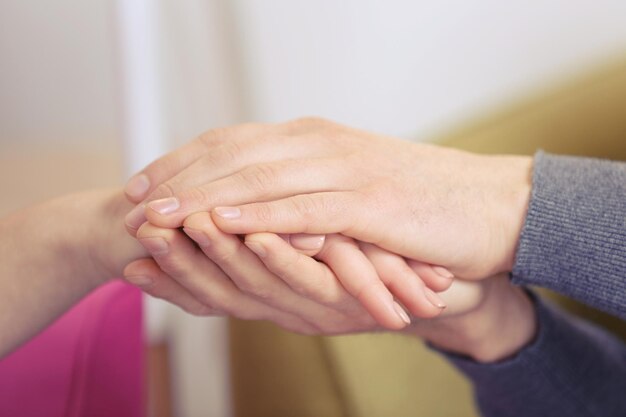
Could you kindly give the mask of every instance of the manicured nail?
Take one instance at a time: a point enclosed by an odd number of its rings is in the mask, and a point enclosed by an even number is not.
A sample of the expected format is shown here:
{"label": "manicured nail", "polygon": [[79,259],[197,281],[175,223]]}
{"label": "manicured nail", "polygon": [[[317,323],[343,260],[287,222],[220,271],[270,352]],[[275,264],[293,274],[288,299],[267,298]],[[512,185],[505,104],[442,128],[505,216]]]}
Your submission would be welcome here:
{"label": "manicured nail", "polygon": [[160,214],[165,215],[169,214],[177,210],[180,206],[178,199],[174,197],[163,198],[165,199],[154,200],[146,205],[151,209],[155,211]]}
{"label": "manicured nail", "polygon": [[411,321],[408,315],[404,309],[396,302],[394,301],[393,305],[395,310],[398,315],[407,325],[411,323]]}
{"label": "manicured nail", "polygon": [[239,208],[235,207],[216,207],[215,210],[216,214],[225,219],[236,219],[240,217],[241,217],[241,212]]}
{"label": "manicured nail", "polygon": [[439,266],[432,266],[432,270],[438,275],[441,277],[449,279],[454,278],[454,275],[447,269],[443,267]]}
{"label": "manicured nail", "polygon": [[139,276],[126,276],[125,279],[127,281],[131,284],[141,287],[146,287],[152,285],[154,281],[151,277],[146,276],[142,275],[137,275]]}
{"label": "manicured nail", "polygon": [[435,306],[436,307],[442,309],[446,307],[447,306],[445,302],[433,291],[429,288],[425,288],[425,295],[429,302]]}
{"label": "manicured nail", "polygon": [[207,235],[203,232],[199,230],[185,227],[184,226],[183,230],[190,238],[196,242],[199,246],[204,247],[210,246],[211,242]]}
{"label": "manicured nail", "polygon": [[129,228],[137,230],[146,220],[145,213],[145,207],[143,204],[139,204],[130,211],[125,217],[125,223]]}
{"label": "manicured nail", "polygon": [[156,256],[163,255],[167,253],[169,249],[169,245],[163,238],[159,237],[151,237],[149,238],[143,238],[139,239],[140,243],[144,246],[145,249],[149,251],[151,255]]}
{"label": "manicured nail", "polygon": [[148,177],[144,174],[140,174],[133,177],[128,181],[124,189],[126,194],[131,197],[135,199],[142,199],[150,187],[150,181]]}
{"label": "manicured nail", "polygon": [[325,239],[325,235],[298,234],[294,234],[289,237],[289,242],[294,248],[304,250],[313,250],[320,249],[324,245]]}
{"label": "manicured nail", "polygon": [[266,249],[261,243],[252,241],[244,241],[245,245],[260,258],[264,258],[268,255]]}

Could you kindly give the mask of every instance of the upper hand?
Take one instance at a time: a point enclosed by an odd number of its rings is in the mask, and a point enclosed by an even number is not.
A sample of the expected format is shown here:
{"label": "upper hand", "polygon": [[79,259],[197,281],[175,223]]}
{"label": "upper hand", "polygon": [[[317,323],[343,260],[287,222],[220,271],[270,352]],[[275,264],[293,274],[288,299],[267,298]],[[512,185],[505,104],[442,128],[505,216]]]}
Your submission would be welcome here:
{"label": "upper hand", "polygon": [[147,218],[151,223],[164,227],[179,227],[190,213],[213,210],[213,219],[220,229],[233,234],[245,234],[264,231],[283,233],[341,233],[376,245],[409,258],[447,267],[456,277],[480,278],[511,269],[517,242],[529,197],[531,159],[523,157],[503,157],[483,156],[371,134],[317,119],[306,119],[279,125],[246,125],[210,133],[150,165],[128,184],[144,181],[144,193],[128,192],[137,202],[146,196],[147,207],[139,206],[127,218],[128,228],[135,229]]}

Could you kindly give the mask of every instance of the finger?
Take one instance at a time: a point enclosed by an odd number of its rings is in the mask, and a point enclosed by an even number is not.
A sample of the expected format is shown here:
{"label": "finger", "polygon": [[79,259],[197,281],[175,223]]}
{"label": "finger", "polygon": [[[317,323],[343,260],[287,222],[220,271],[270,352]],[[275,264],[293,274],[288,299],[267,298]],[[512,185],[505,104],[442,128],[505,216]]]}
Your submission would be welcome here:
{"label": "finger", "polygon": [[134,176],[130,178],[125,187],[125,192],[130,201],[137,203],[142,201],[161,184],[173,177],[205,154],[228,141],[239,139],[270,130],[272,125],[252,124],[245,124],[237,126],[209,130],[190,142],[151,163]]}
{"label": "finger", "polygon": [[188,313],[199,316],[214,315],[220,314],[220,312],[199,301],[177,282],[162,271],[153,259],[150,258],[146,259],[141,259],[131,262],[124,270],[124,277],[127,282],[138,287],[148,294],[156,298],[162,299],[176,305]]}
{"label": "finger", "polygon": [[382,249],[374,245],[365,243],[359,243],[360,248],[375,268],[378,275],[385,284],[388,289],[406,306],[413,315],[423,318],[430,318],[439,315],[445,307],[445,303],[433,291],[426,287],[418,275],[408,266],[403,257]]}
{"label": "finger", "polygon": [[295,315],[275,309],[256,300],[241,292],[231,281],[218,266],[209,259],[179,230],[161,229],[149,224],[145,224],[138,230],[138,239],[154,258],[160,269],[175,280],[201,302],[234,317],[250,320],[270,320],[283,327],[303,332],[311,332],[315,330],[308,324]]}
{"label": "finger", "polygon": [[326,235],[296,233],[298,234],[290,234],[281,236],[290,246],[300,253],[307,256],[312,257],[316,256],[324,246]]}
{"label": "finger", "polygon": [[447,270],[447,269],[440,266],[436,266],[410,259],[405,259],[407,264],[422,280],[427,287],[436,292],[440,292],[449,288],[454,280],[454,275]]}
{"label": "finger", "polygon": [[354,297],[349,294],[326,265],[304,254],[300,253],[287,242],[276,234],[266,233],[258,233],[245,236],[245,245],[256,253],[267,268],[286,283],[295,292],[306,298],[342,311],[351,312],[361,310],[365,316],[370,317],[363,309]]}
{"label": "finger", "polygon": [[231,207],[216,207],[211,213],[214,222],[222,231],[233,234],[249,234],[259,232],[286,233],[291,234],[296,233],[319,234],[343,233],[359,239],[368,237],[363,233],[371,222],[373,213],[365,207],[363,195],[355,192],[325,192],[323,193],[305,194],[269,202],[254,203]]}
{"label": "finger", "polygon": [[184,228],[185,233],[195,241],[206,256],[214,262],[232,281],[243,292],[281,311],[285,311],[299,316],[308,321],[323,314],[332,314],[329,308],[302,297],[266,268],[257,255],[243,244],[236,236],[223,233],[213,224],[209,213],[197,213],[185,219]]}
{"label": "finger", "polygon": [[374,267],[352,239],[336,234],[327,236],[325,245],[317,257],[329,266],[346,290],[359,301],[378,323],[387,328],[396,330],[406,327],[410,322],[409,317],[399,304],[393,300],[393,296],[379,278]]}
{"label": "finger", "polygon": [[[200,211],[209,211],[218,205],[237,205],[252,202],[275,200],[295,195],[327,191],[341,191],[354,188],[358,179],[349,173],[343,164],[337,164],[336,160],[319,158],[295,159],[244,166],[240,171],[232,170],[242,164],[244,157],[239,157],[239,161],[229,163],[219,162],[208,164],[201,160],[175,178],[165,183],[160,187],[166,187],[163,193],[168,197],[147,203],[145,216],[152,224],[170,228],[179,227],[188,215]],[[266,159],[292,157],[296,151],[283,150],[280,146],[278,152],[274,151]],[[249,155],[248,159],[264,157],[251,152],[246,151]],[[228,172],[227,176],[218,179],[219,171]],[[288,143],[293,147],[299,146],[296,140]],[[216,158],[212,153],[204,158]],[[207,171],[207,166],[215,167]]]}

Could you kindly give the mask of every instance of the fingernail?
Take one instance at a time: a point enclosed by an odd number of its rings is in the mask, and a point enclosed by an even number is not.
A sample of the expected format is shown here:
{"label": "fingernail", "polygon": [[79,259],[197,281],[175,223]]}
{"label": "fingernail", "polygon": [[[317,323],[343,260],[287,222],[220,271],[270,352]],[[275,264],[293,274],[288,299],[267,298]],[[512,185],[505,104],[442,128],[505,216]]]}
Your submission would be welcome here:
{"label": "fingernail", "polygon": [[265,248],[261,243],[257,242],[249,241],[244,241],[245,245],[253,252],[258,256],[261,258],[265,258],[267,256],[267,252]]}
{"label": "fingernail", "polygon": [[435,306],[436,307],[442,309],[446,307],[447,306],[445,302],[433,291],[429,288],[425,288],[425,295],[429,302]]}
{"label": "fingernail", "polygon": [[174,197],[163,198],[165,199],[154,200],[146,205],[151,209],[155,211],[160,214],[165,215],[169,214],[177,210],[180,206],[178,199]]}
{"label": "fingernail", "polygon": [[241,217],[241,212],[239,208],[235,207],[216,207],[215,210],[216,214],[225,219],[236,219],[240,217]]}
{"label": "fingernail", "polygon": [[298,234],[294,234],[290,236],[289,241],[292,246],[297,249],[306,250],[311,250],[320,249],[324,245],[325,239],[325,235]]}
{"label": "fingernail", "polygon": [[153,279],[150,277],[142,275],[137,275],[139,276],[126,276],[125,279],[127,281],[131,284],[141,287],[145,287],[149,286],[153,284]]}
{"label": "fingernail", "polygon": [[149,238],[143,238],[139,239],[140,243],[144,246],[145,249],[149,251],[151,255],[156,256],[163,255],[167,253],[169,249],[169,245],[163,238],[159,237],[151,237]]}
{"label": "fingernail", "polygon": [[407,325],[411,323],[411,321],[408,315],[404,309],[396,302],[394,301],[393,305],[395,310],[398,315]]}
{"label": "fingernail", "polygon": [[204,247],[210,246],[211,242],[207,235],[203,232],[202,231],[190,228],[184,227],[183,230],[190,238],[196,242],[199,246]]}
{"label": "fingernail", "polygon": [[450,279],[455,277],[454,276],[450,271],[443,267],[439,266],[432,266],[433,271],[438,275],[444,278]]}
{"label": "fingernail", "polygon": [[148,177],[144,174],[140,174],[133,177],[127,182],[124,190],[126,194],[135,199],[139,199],[143,198],[145,194],[148,190],[150,186],[150,182]]}
{"label": "fingernail", "polygon": [[125,217],[125,223],[128,227],[133,229],[137,229],[146,221],[145,212],[145,207],[143,204],[139,204],[130,211]]}

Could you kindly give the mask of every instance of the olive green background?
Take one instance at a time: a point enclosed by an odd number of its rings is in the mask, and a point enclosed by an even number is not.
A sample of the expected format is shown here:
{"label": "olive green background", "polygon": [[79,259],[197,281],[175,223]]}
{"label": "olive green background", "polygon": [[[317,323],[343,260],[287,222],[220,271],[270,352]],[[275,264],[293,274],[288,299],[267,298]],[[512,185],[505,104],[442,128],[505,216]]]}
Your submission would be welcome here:
{"label": "olive green background", "polygon": [[[234,398],[237,417],[285,416],[304,417],[333,417],[476,416],[470,385],[440,357],[424,347],[420,341],[389,334],[374,334],[328,338],[299,336],[282,331],[271,324],[232,320],[230,330]],[[446,145],[483,153],[533,154],[539,147],[549,152],[626,160],[626,58],[602,66],[592,73],[565,82],[551,91],[545,91],[502,110],[432,139]],[[626,327],[624,322],[553,294],[547,294],[562,303],[569,309],[600,323],[626,340]]]}

